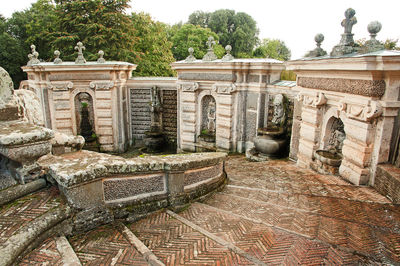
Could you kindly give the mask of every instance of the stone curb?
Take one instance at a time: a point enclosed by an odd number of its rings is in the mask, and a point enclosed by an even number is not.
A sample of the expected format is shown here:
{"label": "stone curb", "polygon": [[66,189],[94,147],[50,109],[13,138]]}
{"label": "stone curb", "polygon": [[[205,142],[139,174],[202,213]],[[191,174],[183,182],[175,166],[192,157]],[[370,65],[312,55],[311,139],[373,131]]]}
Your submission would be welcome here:
{"label": "stone curb", "polygon": [[18,257],[34,240],[47,231],[69,217],[71,214],[71,210],[68,206],[63,208],[58,208],[54,210],[51,210],[39,217],[32,221],[27,225],[18,229],[9,239],[0,246],[0,266],[5,266],[12,265]]}
{"label": "stone curb", "polygon": [[169,210],[166,210],[167,214],[183,223],[188,226],[199,232],[216,242],[225,247],[238,254],[242,256],[256,265],[261,265],[266,266],[266,264],[255,257],[249,254],[243,250],[231,243],[211,233],[199,226],[195,224],[181,216]]}
{"label": "stone curb", "polygon": [[0,191],[0,206],[1,206],[15,200],[24,196],[28,194],[36,191],[46,186],[46,180],[41,178],[32,182],[22,185],[17,185]]}
{"label": "stone curb", "polygon": [[165,264],[158,259],[147,246],[144,245],[143,242],[138,239],[128,227],[121,223],[117,224],[119,230],[130,243],[131,244],[139,251],[148,263],[152,266],[165,266]]}
{"label": "stone curb", "polygon": [[56,245],[57,249],[61,256],[64,265],[73,266],[78,266],[82,265],[80,261],[72,247],[67,239],[64,235],[59,236],[55,238]]}

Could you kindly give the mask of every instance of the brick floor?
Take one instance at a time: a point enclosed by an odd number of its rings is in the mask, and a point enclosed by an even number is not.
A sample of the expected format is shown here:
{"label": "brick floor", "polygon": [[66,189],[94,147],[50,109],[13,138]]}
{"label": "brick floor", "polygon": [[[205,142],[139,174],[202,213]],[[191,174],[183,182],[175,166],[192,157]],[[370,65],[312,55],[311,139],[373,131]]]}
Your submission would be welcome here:
{"label": "brick floor", "polygon": [[47,238],[41,245],[26,256],[25,257],[18,265],[63,265],[63,262],[61,256],[56,247],[56,244],[54,238]]}
{"label": "brick floor", "polygon": [[52,187],[29,195],[10,203],[0,207],[0,244],[5,242],[14,232],[24,225],[48,211],[59,206],[60,206],[60,201],[59,192],[56,187]]}
{"label": "brick floor", "polygon": [[[203,203],[194,203],[179,215],[216,236],[234,245],[253,257],[269,265],[349,265],[360,264],[365,265],[400,264],[400,206],[391,204],[389,200],[378,193],[372,188],[354,186],[338,177],[321,175],[309,170],[301,169],[290,161],[249,162],[242,156],[231,156],[226,163],[226,169],[230,182],[224,190],[213,195]],[[245,265],[252,264],[249,260],[214,240],[161,210],[133,224],[126,224],[138,238],[162,261],[167,265]],[[148,265],[144,259],[112,225],[107,225],[69,239],[83,265]],[[51,207],[53,203],[48,191],[33,201],[41,201],[35,204],[22,200],[0,210],[0,227],[7,232],[12,232],[14,224],[8,216],[14,216],[22,222],[26,222],[23,214],[27,213],[27,220],[31,219],[29,208],[34,206],[32,214],[40,211],[39,205]],[[23,263],[58,265],[59,260],[55,252],[53,240],[49,239],[24,259]]]}

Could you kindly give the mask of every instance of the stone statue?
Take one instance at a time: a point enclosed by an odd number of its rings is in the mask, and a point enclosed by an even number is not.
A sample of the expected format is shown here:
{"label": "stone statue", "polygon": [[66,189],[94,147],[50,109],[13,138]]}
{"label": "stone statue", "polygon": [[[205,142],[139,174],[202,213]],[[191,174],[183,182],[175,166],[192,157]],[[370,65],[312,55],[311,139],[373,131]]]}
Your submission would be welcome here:
{"label": "stone statue", "polygon": [[39,54],[36,50],[36,46],[32,44],[30,47],[32,52],[28,56],[29,60],[27,64],[29,66],[33,65],[34,64],[39,64],[40,62],[40,60],[38,58]]}
{"label": "stone statue", "polygon": [[160,129],[159,120],[159,114],[162,110],[162,107],[160,98],[159,89],[157,86],[153,86],[150,90],[151,102],[150,102],[151,122],[151,127],[150,131],[159,131]]}
{"label": "stone statue", "polygon": [[215,135],[216,125],[215,126],[216,114],[216,106],[214,101],[210,101],[208,105],[207,112],[207,129],[209,134],[214,135]]}
{"label": "stone statue", "polygon": [[83,55],[83,50],[87,49],[83,46],[82,42],[78,42],[74,49],[78,51],[78,56],[75,61],[76,64],[82,64],[86,63],[86,61]]}
{"label": "stone statue", "polygon": [[206,43],[208,47],[208,51],[207,52],[202,59],[204,61],[213,61],[217,59],[216,55],[214,53],[213,46],[217,43],[211,35],[208,39],[208,41]]}
{"label": "stone statue", "polygon": [[282,127],[285,124],[286,120],[286,112],[284,104],[284,96],[281,94],[277,94],[279,95],[276,95],[273,101],[274,110],[273,115],[273,117],[271,121],[274,125],[278,127]]}
{"label": "stone statue", "polygon": [[350,8],[345,11],[345,18],[341,23],[342,27],[344,27],[344,32],[341,39],[340,43],[334,47],[331,53],[331,56],[341,56],[352,53],[357,52],[356,43],[355,45],[352,32],[352,28],[357,22],[357,20],[355,16],[355,10],[351,8]]}
{"label": "stone statue", "polygon": [[345,11],[345,18],[341,23],[342,27],[344,27],[344,33],[347,34],[352,34],[352,29],[353,25],[357,23],[357,20],[355,16],[355,10],[351,8],[350,8]]}

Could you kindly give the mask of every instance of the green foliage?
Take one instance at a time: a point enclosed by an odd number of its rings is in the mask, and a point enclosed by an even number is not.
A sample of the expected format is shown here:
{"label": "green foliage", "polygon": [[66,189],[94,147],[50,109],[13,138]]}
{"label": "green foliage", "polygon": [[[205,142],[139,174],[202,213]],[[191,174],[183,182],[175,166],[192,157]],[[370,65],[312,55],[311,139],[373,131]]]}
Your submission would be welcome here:
{"label": "green foliage", "polygon": [[218,35],[220,43],[224,48],[228,44],[232,46],[232,54],[236,57],[245,57],[244,54],[251,56],[251,53],[258,41],[258,34],[259,32],[257,28],[256,21],[249,15],[243,12],[235,13],[235,10],[221,9],[212,13],[208,13],[200,11],[196,11],[190,15],[188,23],[209,28]]}
{"label": "green foliage", "polygon": [[172,42],[169,41],[167,35],[167,26],[162,23],[153,21],[150,16],[150,15],[142,13],[137,14],[133,12],[131,16],[132,22],[132,26],[135,30],[135,37],[137,41],[134,45],[134,49],[138,54],[137,60],[135,63],[138,65],[136,70],[132,74],[136,76],[172,76],[174,73],[169,64],[174,61],[173,55],[171,50],[172,46]]}
{"label": "green foliage", "polygon": [[24,50],[21,45],[18,39],[13,36],[10,32],[7,24],[5,18],[0,15],[0,66],[4,68],[10,75],[13,81],[15,88],[18,88],[20,81],[26,79],[26,76],[21,69],[20,66],[25,64]]}
{"label": "green foliage", "polygon": [[[217,34],[213,32],[208,28],[204,28],[190,24],[186,24],[176,31],[176,34],[172,38],[173,47],[172,50],[174,56],[176,60],[183,60],[189,55],[188,48],[192,47],[194,50],[194,56],[199,59],[203,57],[207,51],[207,47],[206,43],[209,36],[213,36],[215,40],[219,40]],[[224,55],[225,51],[221,45],[218,44],[214,46],[214,51],[216,55],[220,58]]]}
{"label": "green foliage", "polygon": [[[385,49],[388,50],[400,50],[400,46],[397,46],[398,40],[399,39],[393,39],[387,38],[383,43]],[[365,38],[362,38],[355,41],[358,46],[362,48],[363,47],[364,47],[367,41]]]}
{"label": "green foliage", "polygon": [[130,17],[125,14],[125,10],[129,7],[128,0],[92,0],[88,1],[74,0],[55,0],[56,4],[56,15],[59,17],[58,30],[53,33],[54,40],[53,46],[61,50],[64,56],[63,60],[74,60],[78,53],[73,49],[79,40],[86,46],[85,55],[86,59],[92,61],[98,58],[97,51],[104,50],[106,60],[116,60],[121,61],[134,62],[136,58],[136,54],[134,50],[134,46],[136,39],[134,29]]}
{"label": "green foliage", "polygon": [[293,71],[289,70],[283,70],[281,73],[280,79],[282,80],[295,81],[296,81],[296,75]]}
{"label": "green foliage", "polygon": [[287,47],[283,41],[276,39],[263,39],[261,43],[253,52],[253,56],[259,58],[271,58],[283,61],[285,61],[289,60],[291,56],[291,52],[288,47]]}

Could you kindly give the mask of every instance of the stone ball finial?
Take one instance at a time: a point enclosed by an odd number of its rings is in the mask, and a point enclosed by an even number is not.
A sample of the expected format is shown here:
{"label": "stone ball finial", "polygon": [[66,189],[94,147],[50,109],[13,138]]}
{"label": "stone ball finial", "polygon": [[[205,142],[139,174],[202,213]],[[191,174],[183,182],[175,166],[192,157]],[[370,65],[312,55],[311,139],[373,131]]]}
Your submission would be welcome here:
{"label": "stone ball finial", "polygon": [[194,62],[196,59],[193,54],[194,53],[194,49],[191,47],[189,47],[188,50],[189,54],[188,57],[184,60],[187,62]]}
{"label": "stone ball finial", "polygon": [[192,55],[193,55],[194,51],[194,48],[193,47],[189,47],[188,50],[189,54]]}
{"label": "stone ball finial", "polygon": [[55,50],[54,53],[54,54],[56,58],[54,60],[54,64],[61,64],[62,62],[63,61],[59,58],[61,53],[60,52],[59,50]]}
{"label": "stone ball finial", "polygon": [[317,47],[320,47],[322,42],[324,41],[324,35],[320,33],[318,34],[314,37],[315,42],[317,43]]}
{"label": "stone ball finial", "polygon": [[222,61],[229,61],[234,59],[234,58],[231,54],[232,49],[231,45],[226,45],[225,47],[226,53],[227,54],[223,56]]}
{"label": "stone ball finial", "polygon": [[98,63],[105,63],[105,59],[103,58],[104,54],[105,54],[103,50],[99,50],[98,54],[99,56],[99,58],[97,60]]}
{"label": "stone ball finial", "polygon": [[230,55],[230,53],[232,49],[231,45],[226,45],[225,49],[228,55],[229,53]]}
{"label": "stone ball finial", "polygon": [[371,37],[375,37],[377,34],[382,28],[382,24],[378,21],[373,21],[369,23],[367,28],[369,33],[370,33]]}

